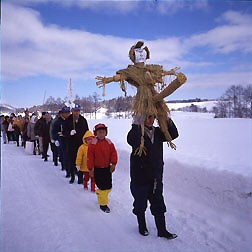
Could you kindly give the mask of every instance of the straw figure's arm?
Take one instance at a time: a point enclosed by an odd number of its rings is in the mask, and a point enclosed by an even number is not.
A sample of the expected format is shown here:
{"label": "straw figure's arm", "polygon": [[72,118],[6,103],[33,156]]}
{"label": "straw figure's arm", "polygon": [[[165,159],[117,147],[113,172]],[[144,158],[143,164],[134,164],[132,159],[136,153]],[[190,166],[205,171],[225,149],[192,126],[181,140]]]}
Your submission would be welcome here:
{"label": "straw figure's arm", "polygon": [[[186,76],[182,73],[181,72],[177,73],[175,71],[174,75],[176,76],[176,79],[171,82],[167,87],[158,94],[154,95],[153,100],[154,103],[158,102],[162,100],[166,97],[170,95],[182,85],[187,81],[187,80]],[[166,72],[171,72],[172,70],[168,71],[163,71]]]}
{"label": "straw figure's arm", "polygon": [[103,87],[107,84],[113,82],[119,82],[121,80],[121,76],[120,74],[116,74],[115,76],[110,77],[96,76],[96,80],[97,80],[96,84],[99,88]]}
{"label": "straw figure's arm", "polygon": [[162,70],[162,76],[170,75],[174,75],[177,76],[177,70],[181,69],[179,68],[181,67],[176,67],[168,71],[164,70]]}
{"label": "straw figure's arm", "polygon": [[110,77],[96,76],[96,80],[97,80],[96,84],[99,88],[103,88],[103,94],[101,95],[105,96],[105,85],[112,82],[117,82],[121,81],[121,76],[120,74],[116,74],[115,76]]}

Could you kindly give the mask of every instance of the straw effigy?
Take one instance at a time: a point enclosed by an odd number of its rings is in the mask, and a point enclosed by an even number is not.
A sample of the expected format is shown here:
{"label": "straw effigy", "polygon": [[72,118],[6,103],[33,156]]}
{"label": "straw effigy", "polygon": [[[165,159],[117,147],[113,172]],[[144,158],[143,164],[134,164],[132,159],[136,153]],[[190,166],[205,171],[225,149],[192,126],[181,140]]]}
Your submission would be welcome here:
{"label": "straw effigy", "polygon": [[[121,90],[126,94],[125,80],[126,81],[137,88],[137,93],[135,97],[132,109],[134,117],[138,119],[138,123],[141,124],[142,134],[141,143],[136,153],[141,156],[145,152],[144,145],[144,122],[149,115],[152,115],[156,117],[161,130],[164,134],[167,141],[174,150],[176,146],[173,142],[167,127],[167,124],[170,116],[170,112],[168,106],[163,99],[171,94],[187,81],[186,76],[182,73],[178,73],[175,71],[179,68],[172,69],[169,71],[164,70],[163,66],[154,64],[145,64],[145,60],[150,58],[150,52],[147,46],[143,47],[144,43],[143,41],[138,41],[135,45],[130,48],[129,55],[130,58],[134,64],[129,66],[125,69],[118,70],[115,76],[111,77],[107,77],[97,76],[96,79],[99,80],[95,83],[100,87],[105,88],[105,85],[111,82],[120,82]],[[167,87],[162,78],[167,75],[174,75],[176,77]],[[159,82],[163,88],[161,92],[157,92],[155,88]],[[140,52],[140,56],[135,54]]]}

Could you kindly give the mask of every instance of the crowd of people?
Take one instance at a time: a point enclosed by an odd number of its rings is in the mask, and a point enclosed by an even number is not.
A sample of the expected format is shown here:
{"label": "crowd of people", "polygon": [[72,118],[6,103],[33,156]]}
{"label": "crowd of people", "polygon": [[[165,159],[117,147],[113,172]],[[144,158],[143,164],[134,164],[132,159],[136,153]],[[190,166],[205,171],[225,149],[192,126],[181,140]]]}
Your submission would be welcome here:
{"label": "crowd of people", "polygon": [[17,147],[21,146],[28,149],[28,145],[32,145],[32,155],[41,155],[42,159],[47,162],[49,157],[48,152],[50,146],[52,153],[53,162],[55,166],[61,165],[61,169],[66,172],[66,178],[70,178],[69,183],[73,184],[77,176],[77,184],[83,184],[84,189],[87,190],[89,181],[91,179],[91,191],[96,193],[98,198],[98,202],[102,211],[109,213],[110,209],[108,206],[108,195],[112,190],[112,174],[115,170],[118,159],[117,152],[113,143],[107,137],[107,126],[104,124],[97,124],[92,133],[89,129],[87,121],[80,113],[80,106],[77,104],[71,109],[65,105],[53,119],[49,112],[42,112],[40,119],[36,113],[30,114],[28,110],[25,111],[25,116],[17,115],[13,113],[9,116],[5,116],[1,115],[1,133],[4,145],[11,142],[16,143]]}
{"label": "crowd of people", "polygon": [[[108,196],[112,189],[112,174],[115,170],[118,160],[117,150],[111,140],[107,138],[107,134],[108,130],[106,125],[101,123],[97,124],[91,132],[89,129],[87,121],[80,113],[80,106],[77,104],[71,109],[65,106],[59,111],[57,116],[53,119],[48,112],[43,112],[40,118],[35,114],[29,115],[29,111],[25,111],[25,117],[17,116],[13,113],[9,116],[1,116],[1,132],[4,145],[14,140],[17,146],[22,146],[26,148],[27,144],[32,144],[32,153],[35,155],[41,155],[44,161],[48,162],[48,150],[50,145],[53,157],[53,162],[55,166],[61,165],[61,169],[65,171],[70,184],[74,183],[77,176],[77,184],[83,184],[83,188],[86,190],[91,179],[90,190],[96,193],[100,209],[107,214],[111,211],[108,205]],[[144,136],[144,145],[145,155],[136,155],[136,152],[143,138],[141,126],[134,121],[132,127],[128,134],[127,139],[128,144],[132,147],[132,151],[130,159],[130,188],[134,200],[133,205],[133,212],[137,218],[138,228],[140,235],[147,236],[149,233],[145,218],[145,213],[149,200],[150,205],[150,209],[155,221],[158,236],[169,239],[173,239],[178,236],[167,231],[165,217],[166,208],[163,196],[163,143],[167,140],[159,127],[154,127],[155,116],[150,115],[145,119]]]}

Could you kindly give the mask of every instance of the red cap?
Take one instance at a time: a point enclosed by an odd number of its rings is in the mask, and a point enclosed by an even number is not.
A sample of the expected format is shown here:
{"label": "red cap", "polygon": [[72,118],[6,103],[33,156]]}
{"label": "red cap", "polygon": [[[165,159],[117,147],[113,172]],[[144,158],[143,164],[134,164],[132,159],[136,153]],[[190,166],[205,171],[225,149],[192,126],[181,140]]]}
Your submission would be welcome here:
{"label": "red cap", "polygon": [[94,131],[94,135],[96,135],[97,130],[102,129],[106,130],[106,134],[107,132],[107,126],[104,124],[100,123],[96,125],[95,124]]}

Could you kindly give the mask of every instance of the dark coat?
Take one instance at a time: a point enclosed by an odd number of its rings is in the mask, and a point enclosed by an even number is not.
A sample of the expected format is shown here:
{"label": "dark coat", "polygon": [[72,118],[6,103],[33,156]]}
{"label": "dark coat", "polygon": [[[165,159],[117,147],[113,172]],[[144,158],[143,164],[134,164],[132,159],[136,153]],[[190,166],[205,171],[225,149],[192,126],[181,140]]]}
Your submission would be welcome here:
{"label": "dark coat", "polygon": [[132,127],[128,134],[127,139],[128,144],[132,146],[132,152],[130,158],[130,169],[131,183],[134,183],[138,185],[145,185],[151,183],[155,180],[162,182],[163,176],[163,164],[164,166],[163,157],[163,144],[166,140],[164,135],[159,127],[154,127],[154,142],[152,143],[149,137],[145,133],[144,138],[144,145],[148,154],[144,155],[144,153],[140,156],[134,154],[136,150],[140,145],[141,139],[141,125],[132,124]]}
{"label": "dark coat", "polygon": [[51,120],[49,121],[44,120],[46,119],[42,119],[40,125],[40,133],[43,139],[43,141],[50,142],[50,128]]}
{"label": "dark coat", "polygon": [[43,122],[45,119],[41,117],[39,120],[38,118],[38,120],[35,124],[34,128],[35,136],[39,136],[42,137],[42,126]]}
{"label": "dark coat", "polygon": [[64,138],[57,133],[62,132],[63,135],[63,129],[67,127],[65,126],[66,122],[66,119],[63,119],[60,115],[54,123],[52,127],[52,134],[53,140],[57,140],[60,141],[60,139]]}
{"label": "dark coat", "polygon": [[[89,128],[88,127],[87,121],[83,116],[79,115],[79,118],[77,123],[75,122],[73,122],[73,116],[72,114],[66,119],[65,124],[65,128],[63,128],[63,135],[69,138],[69,149],[70,155],[74,155],[76,160],[76,158],[77,152],[79,147],[83,144],[83,137],[86,132]],[[74,129],[76,130],[76,134],[72,136],[70,134],[71,130],[72,130]]]}

